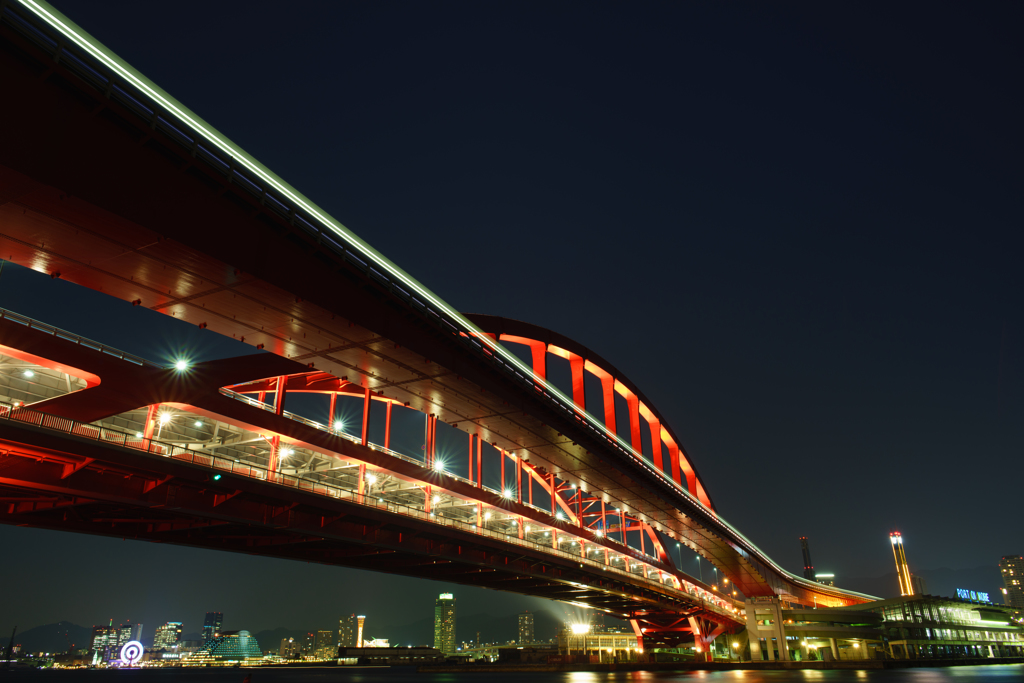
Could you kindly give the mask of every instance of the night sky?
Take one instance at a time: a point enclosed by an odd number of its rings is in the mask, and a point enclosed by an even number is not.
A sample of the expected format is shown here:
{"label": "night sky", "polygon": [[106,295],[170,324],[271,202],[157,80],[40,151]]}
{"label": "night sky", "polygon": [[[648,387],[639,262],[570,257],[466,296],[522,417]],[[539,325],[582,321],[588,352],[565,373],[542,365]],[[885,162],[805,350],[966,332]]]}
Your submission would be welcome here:
{"label": "night sky", "polygon": [[[994,566],[1002,554],[1024,554],[1020,490],[1024,477],[1024,294],[1022,222],[1024,107],[1021,85],[1021,3],[614,3],[178,2],[173,4],[56,0],[59,9],[458,309],[526,320],[575,338],[619,367],[657,404],[694,460],[721,514],[783,566],[800,572],[799,536],[809,536],[817,568],[844,577],[874,577],[893,571],[887,532],[902,530],[912,571]],[[229,554],[1,527],[2,629],[67,619],[82,624],[131,618],[148,624],[179,619],[193,632],[206,609],[226,612],[225,628],[319,627],[355,611],[397,624],[428,616],[442,584]],[[239,352],[207,332],[10,265],[0,274],[0,305],[158,360],[169,338],[187,340],[208,357]],[[462,614],[538,608],[541,601],[456,587]],[[143,337],[143,324],[163,332]]]}

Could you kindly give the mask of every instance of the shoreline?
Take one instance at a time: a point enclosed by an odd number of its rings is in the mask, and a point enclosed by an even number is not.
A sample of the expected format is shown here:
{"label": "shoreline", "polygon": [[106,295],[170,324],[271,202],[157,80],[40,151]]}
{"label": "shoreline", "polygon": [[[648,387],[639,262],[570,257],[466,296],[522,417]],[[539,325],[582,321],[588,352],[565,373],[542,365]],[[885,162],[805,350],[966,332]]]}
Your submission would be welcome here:
{"label": "shoreline", "polygon": [[818,661],[810,662],[686,662],[591,664],[507,664],[420,665],[416,670],[420,673],[464,673],[555,672],[666,671],[728,671],[745,670],[749,671],[788,670],[875,670],[921,668],[945,668],[962,666],[1024,664],[1024,658],[943,659],[889,660],[852,660],[829,662]]}

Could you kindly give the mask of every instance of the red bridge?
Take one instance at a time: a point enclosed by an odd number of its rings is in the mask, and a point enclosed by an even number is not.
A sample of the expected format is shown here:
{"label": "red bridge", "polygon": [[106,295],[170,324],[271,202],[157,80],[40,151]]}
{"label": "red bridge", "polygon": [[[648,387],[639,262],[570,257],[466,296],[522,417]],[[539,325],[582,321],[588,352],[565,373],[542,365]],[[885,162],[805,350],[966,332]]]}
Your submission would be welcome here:
{"label": "red bridge", "polygon": [[[700,645],[744,623],[743,598],[776,594],[799,604],[838,605],[867,601],[871,597],[807,581],[782,569],[721,518],[681,440],[639,387],[586,347],[549,330],[502,318],[460,314],[49,6],[28,0],[3,4],[0,39],[5,101],[0,116],[6,136],[0,151],[0,257],[164,313],[266,351],[220,361],[160,366],[5,311],[0,321],[0,350],[9,371],[0,381],[0,522],[208,547],[417,576],[540,596],[598,609],[632,622],[645,648],[692,638]],[[681,571],[672,558],[677,544],[701,554],[726,577],[721,585],[709,585]]]}

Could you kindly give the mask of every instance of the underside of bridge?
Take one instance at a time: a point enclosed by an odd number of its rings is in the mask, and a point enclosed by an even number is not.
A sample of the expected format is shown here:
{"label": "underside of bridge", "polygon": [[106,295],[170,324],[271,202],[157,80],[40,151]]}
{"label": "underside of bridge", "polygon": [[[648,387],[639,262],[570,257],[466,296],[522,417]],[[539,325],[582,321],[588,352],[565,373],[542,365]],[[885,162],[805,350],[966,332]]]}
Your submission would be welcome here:
{"label": "underside of bridge", "polygon": [[[694,597],[669,585],[622,588],[623,581],[600,584],[609,570],[501,547],[509,542],[466,531],[466,540],[428,520],[387,522],[389,513],[346,499],[296,503],[298,491],[276,489],[282,444],[428,482],[430,474],[406,470],[417,465],[389,461],[367,441],[365,417],[360,443],[325,436],[314,428],[218,392],[225,387],[250,398],[309,381],[314,372],[334,395],[364,396],[368,417],[371,402],[411,410],[466,434],[469,452],[487,447],[526,471],[531,502],[536,481],[548,481],[549,509],[542,520],[522,499],[521,472],[514,502],[452,480],[440,489],[514,513],[512,517],[557,530],[556,505],[577,505],[577,527],[583,527],[583,507],[622,511],[622,526],[635,523],[640,539],[680,541],[710,561],[746,596],[779,594],[803,603],[850,604],[866,597],[800,580],[777,567],[720,519],[694,465],[666,420],[627,378],[579,344],[524,324],[480,315],[465,325],[366,246],[325,229],[284,185],[264,186],[250,168],[190,131],[178,113],[147,104],[146,93],[66,41],[52,39],[53,28],[14,3],[5,7],[0,32],[0,70],[4,75],[0,124],[8,134],[0,151],[0,258],[130,301],[266,351],[263,370],[232,375],[210,365],[196,371],[209,379],[191,394],[167,375],[162,383],[123,381],[106,406],[70,391],[32,408],[86,423],[162,404],[259,432],[270,442],[265,476],[227,487],[210,481],[201,460],[144,462],[138,474],[127,465],[140,455],[128,446],[75,445],[75,434],[34,442],[20,425],[4,461],[5,473],[34,461],[40,470],[25,488],[6,477],[9,522],[184,543],[425,576],[574,601],[659,624],[663,633],[709,631],[690,619]],[[679,581],[690,581],[664,552],[638,553],[625,542],[617,554]],[[572,380],[567,404],[545,379],[548,365],[568,361]],[[42,356],[40,366],[88,382],[88,370]],[[496,344],[524,349],[532,360],[523,371]],[[626,403],[630,425],[615,436],[615,401]],[[142,487],[115,500],[99,495],[103,485],[122,486]],[[578,546],[606,547],[610,539],[588,536]],[[147,444],[155,413],[139,420]],[[165,502],[179,492],[193,508]],[[119,382],[117,371],[102,378],[110,389]],[[27,490],[38,492],[39,501],[21,500]],[[602,388],[588,395],[587,377]],[[355,494],[367,494],[359,477]]]}

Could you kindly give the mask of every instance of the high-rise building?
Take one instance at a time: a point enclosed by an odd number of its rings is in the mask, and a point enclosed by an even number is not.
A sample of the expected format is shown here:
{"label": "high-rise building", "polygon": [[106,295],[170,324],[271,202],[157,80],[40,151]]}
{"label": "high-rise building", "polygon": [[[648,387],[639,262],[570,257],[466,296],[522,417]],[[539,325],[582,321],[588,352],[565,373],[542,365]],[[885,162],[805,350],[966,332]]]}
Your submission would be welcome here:
{"label": "high-rise building", "polygon": [[518,642],[519,646],[526,646],[531,645],[534,641],[534,615],[528,611],[525,611],[518,615]]}
{"label": "high-rise building", "polygon": [[133,640],[139,641],[141,638],[142,624],[133,624],[129,621],[114,629],[110,636],[108,636],[108,644],[111,648],[111,652],[115,655],[119,654],[121,648],[127,643]]}
{"label": "high-rise building", "polygon": [[279,652],[279,656],[285,658],[289,658],[297,656],[300,653],[301,643],[296,641],[294,638],[285,638],[280,641]]}
{"label": "high-rise building", "polygon": [[262,660],[263,654],[255,638],[247,630],[223,632],[218,636],[206,642],[203,647],[190,658],[192,664],[232,661],[240,663],[244,666],[253,664]]}
{"label": "high-rise building", "polygon": [[316,637],[315,653],[317,657],[324,659],[334,659],[337,655],[337,647],[335,639],[334,632],[330,630],[317,630]]}
{"label": "high-rise building", "polygon": [[804,578],[812,581],[816,581],[816,578],[812,561],[810,555],[808,541],[807,537],[800,537],[804,564],[803,573]]}
{"label": "high-rise building", "polygon": [[338,646],[351,648],[356,647],[362,647],[364,625],[366,617],[363,615],[357,615],[353,614],[343,618],[339,621]]}
{"label": "high-rise building", "polygon": [[91,640],[90,646],[94,659],[104,659],[108,657],[108,647],[112,649],[116,644],[116,630],[113,626],[109,625],[94,625]]}
{"label": "high-rise building", "polygon": [[1001,557],[999,565],[1004,584],[1004,603],[1016,610],[1024,610],[1024,557],[1011,555]]}
{"label": "high-rise building", "polygon": [[434,621],[434,647],[446,654],[456,653],[456,601],[452,593],[442,593],[435,602]]}
{"label": "high-rise building", "polygon": [[215,612],[207,612],[204,619],[202,634],[202,638],[204,642],[220,636],[222,628],[223,620],[223,613]]}
{"label": "high-rise building", "polygon": [[894,555],[900,587],[901,596],[910,596],[915,594],[914,587],[904,550],[903,540],[899,531],[890,533],[890,539]]}
{"label": "high-rise building", "polygon": [[182,629],[182,622],[168,622],[163,625],[156,628],[153,644],[153,649],[170,649],[175,647],[181,639]]}

